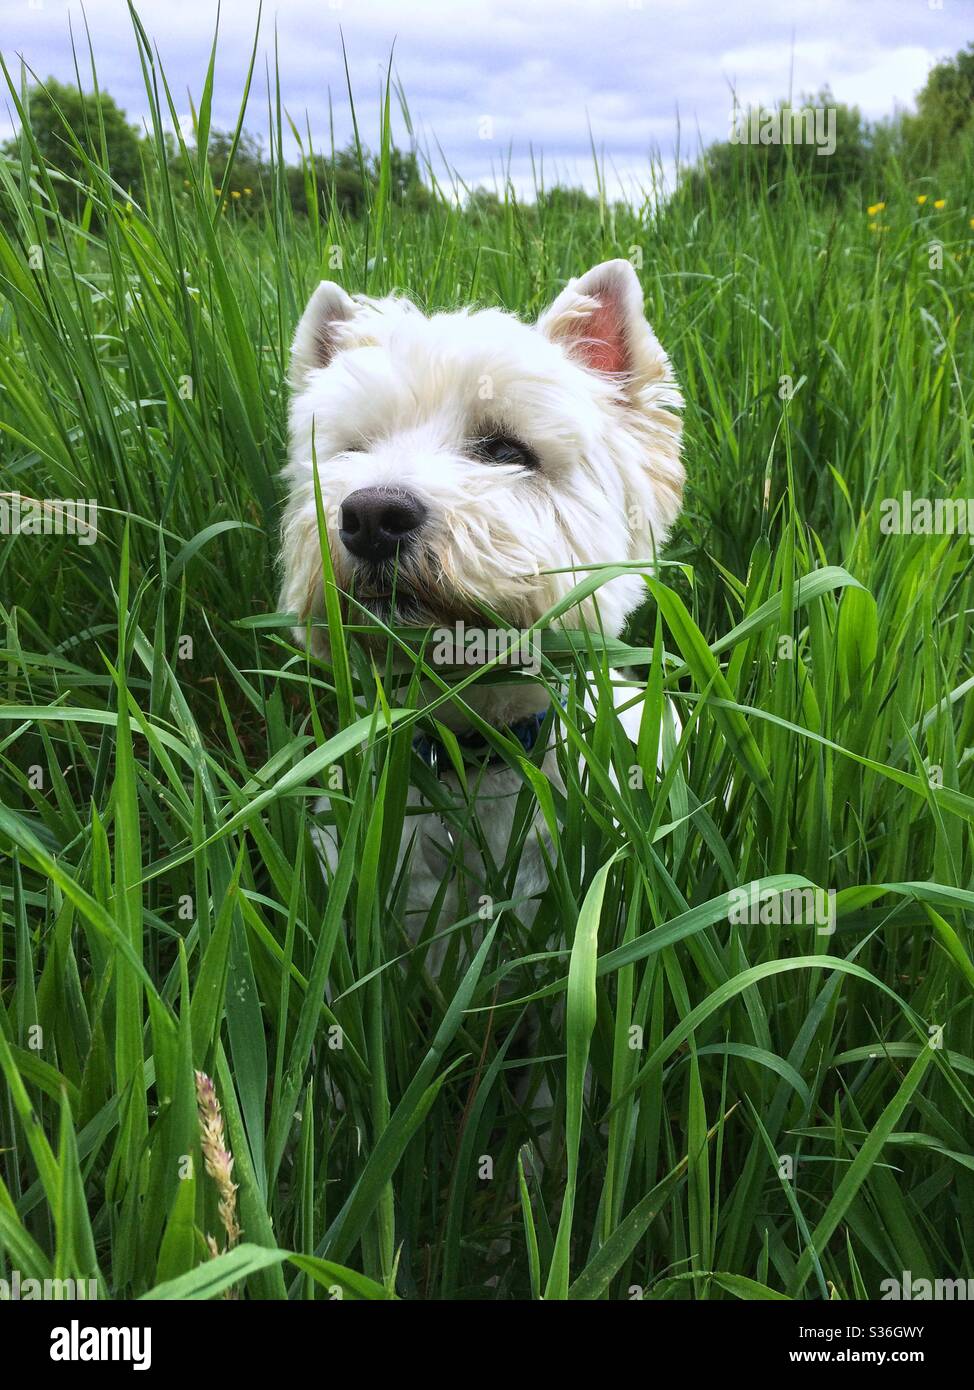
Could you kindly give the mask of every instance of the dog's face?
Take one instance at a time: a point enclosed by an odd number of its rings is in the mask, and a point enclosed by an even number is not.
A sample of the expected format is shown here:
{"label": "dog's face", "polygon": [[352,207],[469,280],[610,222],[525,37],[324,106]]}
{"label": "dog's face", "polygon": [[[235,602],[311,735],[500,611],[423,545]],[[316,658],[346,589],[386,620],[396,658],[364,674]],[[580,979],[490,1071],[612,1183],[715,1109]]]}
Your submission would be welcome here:
{"label": "dog's face", "polygon": [[[425,316],[407,300],[351,298],[334,282],[319,284],[294,335],[291,366],[289,500],[283,530],[283,609],[306,619],[324,611],[313,471],[316,459],[332,566],[340,588],[385,622],[423,626],[464,621],[482,625],[485,606],[514,627],[530,627],[597,563],[651,558],[679,510],[683,480],[680,452],[679,394],[666,356],[644,318],[639,282],[629,262],[613,260],[570,283],[533,327],[495,309]],[[646,591],[638,574],[613,579],[560,620],[568,625],[597,624],[614,636]],[[367,620],[355,603],[345,603],[349,617]]]}

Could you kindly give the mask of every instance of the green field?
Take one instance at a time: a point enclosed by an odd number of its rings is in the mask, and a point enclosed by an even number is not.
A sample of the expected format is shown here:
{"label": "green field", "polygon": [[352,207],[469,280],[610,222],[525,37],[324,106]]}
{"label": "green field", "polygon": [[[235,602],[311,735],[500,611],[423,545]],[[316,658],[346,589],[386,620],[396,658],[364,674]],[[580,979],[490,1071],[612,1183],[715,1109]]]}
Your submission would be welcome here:
{"label": "green field", "polygon": [[[16,160],[0,164],[0,463],[5,493],[98,501],[97,544],[69,536],[0,535],[0,887],[0,1277],[93,1278],[103,1297],[135,1297],[166,1283],[174,1296],[430,1298],[877,1298],[885,1279],[974,1277],[974,1101],[972,547],[967,534],[884,533],[884,498],[974,498],[971,213],[963,184],[910,181],[891,166],[881,189],[828,203],[798,178],[631,204],[545,199],[463,211],[442,187],[420,208],[391,196],[393,98],[382,131],[362,131],[379,158],[365,216],[296,214],[277,164],[262,216],[246,215],[191,148],[182,177],[157,158],[135,202],[88,156],[80,190],[55,176],[25,134]],[[556,833],[558,865],[534,919],[510,899],[513,861],[487,869],[453,938],[475,940],[480,893],[496,905],[482,951],[454,950],[436,979],[405,936],[396,860],[420,703],[416,685],[333,630],[333,664],[308,660],[275,607],[288,344],[306,297],[323,274],[368,294],[401,289],[430,309],[492,303],[532,318],[573,274],[620,255],[639,265],[649,319],[672,358],[686,401],[686,508],[626,644],[546,639],[544,681],[570,691],[557,719],[567,796],[556,795],[522,759],[524,828],[539,801]],[[212,1077],[225,1122],[242,1236],[231,1251],[201,1152],[194,1067]],[[834,889],[835,926],[730,921],[735,888]],[[632,749],[604,697],[594,723],[580,708],[584,686],[606,695],[608,662],[647,686],[635,788]],[[538,1161],[538,1110],[518,1104],[525,997],[541,1022],[531,1075],[555,1097],[545,1164]],[[327,885],[309,840],[313,804],[338,765],[341,866]],[[666,693],[685,727],[662,786],[653,773]],[[163,76],[145,56],[159,152],[169,111]],[[272,88],[268,135],[278,151],[288,126]]]}

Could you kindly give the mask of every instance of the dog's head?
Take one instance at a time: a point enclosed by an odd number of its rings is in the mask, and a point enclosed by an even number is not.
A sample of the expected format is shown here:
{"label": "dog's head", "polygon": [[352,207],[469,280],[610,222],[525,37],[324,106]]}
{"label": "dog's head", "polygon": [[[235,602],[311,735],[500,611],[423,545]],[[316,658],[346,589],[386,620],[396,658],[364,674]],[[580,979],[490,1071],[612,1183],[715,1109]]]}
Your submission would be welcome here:
{"label": "dog's head", "polygon": [[[680,459],[680,396],[666,355],[645,319],[640,284],[629,261],[604,262],[568,285],[534,326],[496,309],[424,315],[406,299],[350,297],[335,283],[323,280],[312,296],[294,336],[291,365],[289,496],[283,531],[283,608],[305,619],[323,612],[322,578],[313,471],[316,459],[330,554],[338,586],[383,620],[412,626],[482,620],[485,606],[514,627],[530,627],[597,563],[651,558],[679,511],[684,474]],[[561,619],[568,625],[596,624],[613,636],[646,592],[638,574],[611,580]]]}

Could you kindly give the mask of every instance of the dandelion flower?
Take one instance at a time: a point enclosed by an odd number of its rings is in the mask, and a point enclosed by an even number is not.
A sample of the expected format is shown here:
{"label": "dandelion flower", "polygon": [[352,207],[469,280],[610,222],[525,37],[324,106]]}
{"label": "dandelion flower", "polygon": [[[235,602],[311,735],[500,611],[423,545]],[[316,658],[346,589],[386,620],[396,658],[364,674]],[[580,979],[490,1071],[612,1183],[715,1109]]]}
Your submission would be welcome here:
{"label": "dandelion flower", "polygon": [[878,213],[885,210],[886,206],[885,202],[880,202],[870,205],[867,209],[867,215],[873,217]]}
{"label": "dandelion flower", "polygon": [[924,205],[928,199],[928,195],[922,194],[917,196],[916,200],[919,205]]}
{"label": "dandelion flower", "polygon": [[241,197],[241,193],[236,190],[231,190],[231,197],[235,199],[239,199]]}
{"label": "dandelion flower", "polygon": [[244,195],[248,196],[252,196],[252,189],[246,186],[243,190]]}
{"label": "dandelion flower", "polygon": [[946,199],[942,198],[941,199],[935,200],[933,206],[937,209],[941,209],[945,207],[946,203]]}

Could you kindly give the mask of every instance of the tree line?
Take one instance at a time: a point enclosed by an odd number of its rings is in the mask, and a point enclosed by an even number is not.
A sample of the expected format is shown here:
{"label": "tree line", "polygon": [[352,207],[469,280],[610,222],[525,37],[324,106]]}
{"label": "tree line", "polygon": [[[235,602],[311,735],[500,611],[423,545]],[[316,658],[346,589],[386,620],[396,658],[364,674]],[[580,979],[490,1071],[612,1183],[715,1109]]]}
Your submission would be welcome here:
{"label": "tree line", "polygon": [[[795,143],[774,139],[727,139],[710,145],[680,174],[680,189],[691,197],[740,188],[741,178],[774,189],[790,171],[826,198],[838,199],[861,187],[878,187],[887,162],[895,158],[906,177],[926,177],[949,165],[969,170],[974,156],[974,44],[931,69],[915,108],[870,123],[854,105],[837,102],[828,89],[769,111],[748,112],[751,132],[800,108],[828,109],[834,129],[827,159],[813,140]],[[324,216],[334,209],[353,219],[365,213],[382,171],[380,157],[353,145],[326,154],[305,155],[275,172],[259,140],[242,130],[235,139],[229,131],[210,131],[206,156],[214,186],[228,208],[243,216],[259,216],[270,201],[276,177],[295,213],[306,216],[315,200]],[[29,89],[27,107],[31,132],[45,164],[85,188],[87,181],[84,153],[109,169],[115,184],[139,201],[159,157],[156,144],[143,134],[109,94],[85,92],[52,78]],[[423,179],[417,153],[394,146],[387,152],[388,195],[395,204],[422,209],[435,197]],[[554,188],[539,198],[552,210],[595,206],[598,202],[580,189]],[[165,157],[175,187],[189,188],[193,170],[186,167],[187,155],[174,137],[169,137]],[[479,188],[468,195],[470,213],[489,218],[503,206],[495,194]],[[19,159],[21,135],[17,133],[0,147],[6,157]],[[72,198],[72,183],[66,183],[63,197]],[[221,187],[229,164],[229,188]]]}

